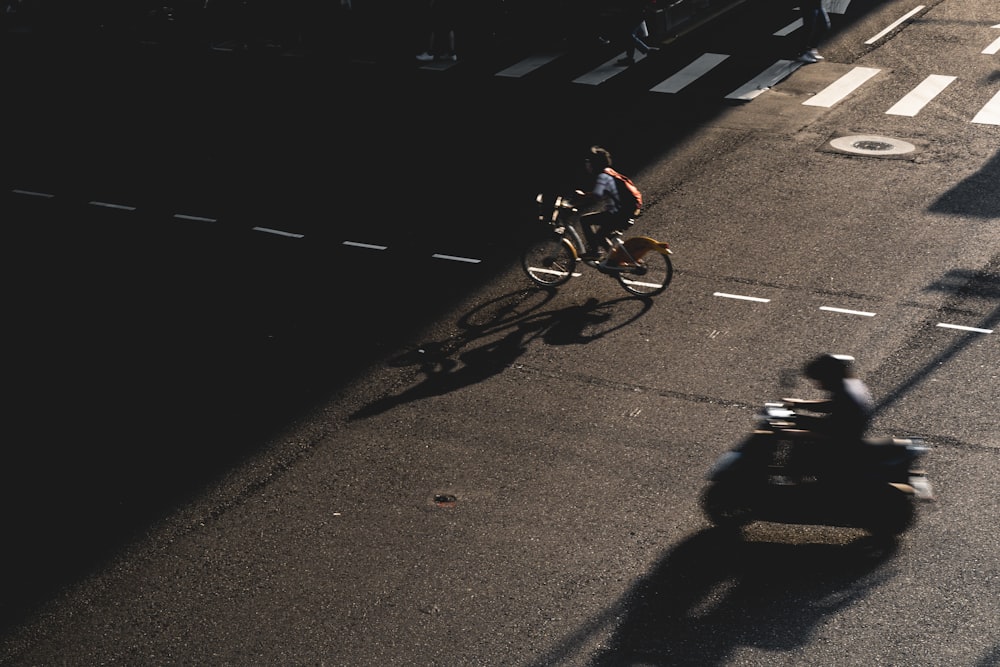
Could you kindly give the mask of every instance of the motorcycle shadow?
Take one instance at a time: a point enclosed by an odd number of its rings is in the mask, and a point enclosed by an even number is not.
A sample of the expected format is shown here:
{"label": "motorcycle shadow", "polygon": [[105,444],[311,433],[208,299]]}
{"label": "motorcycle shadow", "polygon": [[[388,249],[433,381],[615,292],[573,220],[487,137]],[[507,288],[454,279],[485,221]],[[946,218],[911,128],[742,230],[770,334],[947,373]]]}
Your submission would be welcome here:
{"label": "motorcycle shadow", "polygon": [[706,666],[728,664],[742,647],[784,652],[805,648],[824,620],[867,597],[892,574],[881,566],[895,554],[894,544],[879,544],[876,549],[866,536],[838,543],[809,541],[808,531],[783,525],[771,534],[766,526],[746,533],[745,539],[734,539],[733,533],[714,528],[700,532],[671,550],[622,598],[619,615],[622,620],[603,652],[590,664],[595,667],[629,664]]}

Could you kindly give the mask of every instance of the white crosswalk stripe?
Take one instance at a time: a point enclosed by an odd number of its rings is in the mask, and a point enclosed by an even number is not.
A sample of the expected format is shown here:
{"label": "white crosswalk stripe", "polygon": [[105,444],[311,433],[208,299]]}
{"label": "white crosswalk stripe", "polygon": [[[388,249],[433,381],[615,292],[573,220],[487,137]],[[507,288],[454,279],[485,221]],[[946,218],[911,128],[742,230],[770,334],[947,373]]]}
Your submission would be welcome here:
{"label": "white crosswalk stripe", "polygon": [[727,99],[746,100],[751,100],[768,90],[777,83],[786,78],[803,64],[797,61],[783,60],[778,60],[760,74],[726,96]]}
{"label": "white crosswalk stripe", "polygon": [[1000,91],[993,96],[993,97],[979,112],[972,120],[973,123],[1000,125]]}
{"label": "white crosswalk stripe", "polygon": [[684,88],[730,57],[726,54],[705,53],[678,72],[650,89],[652,92],[671,93],[676,93]]}
{"label": "white crosswalk stripe", "polygon": [[[716,69],[724,72],[735,59],[731,54],[705,52],[647,90],[653,93],[668,94],[682,94],[689,86]],[[931,74],[884,112],[888,115],[915,117],[942,92],[950,86],[962,81],[954,75]],[[842,102],[882,72],[880,68],[862,67],[853,68],[801,104],[806,106],[830,108]],[[779,60],[723,97],[728,100],[751,101],[793,74],[803,63],[791,60]],[[531,55],[495,73],[496,77],[519,78],[539,71],[568,54],[556,52]],[[617,63],[622,54],[618,55],[570,79],[573,83],[597,87],[630,68]],[[1000,125],[1000,93],[996,93],[969,121],[979,124]],[[890,70],[880,81],[890,81],[892,75]],[[646,57],[636,52],[636,64]]]}
{"label": "white crosswalk stripe", "polygon": [[930,75],[916,88],[885,112],[891,115],[914,116],[936,96],[955,80],[956,76]]}
{"label": "white crosswalk stripe", "polygon": [[881,71],[877,68],[856,67],[809,99],[802,103],[807,106],[830,107],[839,102]]}

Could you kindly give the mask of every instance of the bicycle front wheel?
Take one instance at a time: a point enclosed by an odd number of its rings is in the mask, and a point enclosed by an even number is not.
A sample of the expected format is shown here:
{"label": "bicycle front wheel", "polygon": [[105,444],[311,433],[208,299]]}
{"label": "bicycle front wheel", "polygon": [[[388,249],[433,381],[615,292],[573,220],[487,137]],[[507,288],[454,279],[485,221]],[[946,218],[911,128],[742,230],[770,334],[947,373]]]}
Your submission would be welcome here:
{"label": "bicycle front wheel", "polygon": [[647,252],[640,261],[641,271],[624,271],[616,273],[616,278],[624,289],[632,294],[640,296],[654,296],[663,292],[672,280],[673,268],[669,255],[656,252]]}
{"label": "bicycle front wheel", "polygon": [[538,285],[552,287],[563,284],[571,278],[576,264],[576,256],[569,244],[562,237],[552,236],[532,243],[524,250],[522,257],[522,266],[528,277]]}

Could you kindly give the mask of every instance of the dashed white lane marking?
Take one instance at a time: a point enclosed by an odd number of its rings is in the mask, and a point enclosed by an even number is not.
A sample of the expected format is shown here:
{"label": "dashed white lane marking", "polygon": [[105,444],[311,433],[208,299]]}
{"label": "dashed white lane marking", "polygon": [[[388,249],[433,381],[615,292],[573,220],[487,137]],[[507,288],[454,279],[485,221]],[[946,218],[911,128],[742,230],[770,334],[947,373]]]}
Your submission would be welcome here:
{"label": "dashed white lane marking", "polygon": [[264,227],[252,227],[253,231],[257,231],[281,236],[286,237],[299,239],[304,238],[304,234],[295,233]]}
{"label": "dashed white lane marking", "polygon": [[989,334],[993,333],[993,329],[988,329],[965,326],[946,323],[938,323],[937,327],[980,333]]}
{"label": "dashed white lane marking", "polygon": [[1000,91],[975,115],[971,122],[975,123],[996,125],[1000,125]]}
{"label": "dashed white lane marking", "polygon": [[53,198],[56,196],[53,194],[45,193],[41,192],[24,190],[18,189],[13,189],[11,193],[27,196],[37,197],[44,198]]}
{"label": "dashed white lane marking", "polygon": [[118,204],[106,202],[98,201],[91,201],[87,203],[93,206],[113,209],[120,210],[131,211],[135,211],[136,207],[128,205]]}
{"label": "dashed white lane marking", "polygon": [[863,316],[868,317],[873,317],[877,314],[872,312],[854,310],[825,306],[821,306],[819,309],[824,311]]}
{"label": "dashed white lane marking", "polygon": [[714,292],[712,296],[741,300],[765,303],[770,302],[770,299],[764,298],[718,292]]}
{"label": "dashed white lane marking", "polygon": [[870,45],[876,42],[886,35],[893,31],[894,29],[925,8],[923,5],[918,5],[917,7],[890,25],[882,31],[865,42],[866,45]]}
{"label": "dashed white lane marking", "polygon": [[936,96],[955,80],[956,76],[930,75],[919,85],[887,111],[886,114],[906,116],[913,117]]}
{"label": "dashed white lane marking", "polygon": [[563,53],[553,53],[549,54],[539,54],[533,55],[496,73],[496,76],[514,78],[520,78],[542,67],[564,55]]}
{"label": "dashed white lane marking", "polygon": [[173,216],[175,219],[182,220],[200,222],[216,222],[216,219],[207,217],[184,214],[176,214]]}
{"label": "dashed white lane marking", "polygon": [[469,263],[474,263],[476,264],[481,263],[482,260],[478,259],[442,254],[436,253],[432,255],[432,258],[437,259],[441,259],[460,262]]}
{"label": "dashed white lane marking", "polygon": [[867,81],[881,71],[876,68],[856,67],[809,99],[803,102],[803,105],[823,107],[830,107],[840,101]]}
{"label": "dashed white lane marking", "polygon": [[766,70],[742,86],[726,96],[726,99],[752,100],[780,81],[786,78],[804,64],[798,61],[778,60]]}
{"label": "dashed white lane marking", "polygon": [[704,53],[694,61],[670,77],[650,89],[651,92],[676,93],[730,57],[726,54]]}
{"label": "dashed white lane marking", "polygon": [[386,250],[389,246],[371,244],[359,242],[349,241],[344,241],[342,245],[361,248],[367,249],[378,250]]}

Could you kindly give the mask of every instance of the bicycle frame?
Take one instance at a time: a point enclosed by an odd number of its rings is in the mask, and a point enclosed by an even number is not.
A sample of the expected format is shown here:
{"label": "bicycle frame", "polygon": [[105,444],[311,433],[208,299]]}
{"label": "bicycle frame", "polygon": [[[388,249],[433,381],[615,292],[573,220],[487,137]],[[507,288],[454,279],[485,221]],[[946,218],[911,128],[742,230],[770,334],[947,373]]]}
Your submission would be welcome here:
{"label": "bicycle frame", "polygon": [[[558,286],[573,277],[576,263],[582,262],[603,274],[614,276],[626,291],[639,296],[649,296],[661,293],[670,282],[673,272],[670,256],[673,252],[667,243],[643,236],[624,238],[622,232],[615,232],[610,239],[612,250],[604,260],[581,259],[581,250],[586,247],[580,227],[585,221],[570,199],[559,196],[547,199],[540,193],[536,198],[540,208],[538,219],[550,226],[559,240],[548,241],[549,251],[534,245],[529,247],[521,261],[525,271],[534,282],[547,287]],[[651,253],[661,255],[663,259],[653,262],[646,257]],[[560,253],[557,249],[560,245],[565,247]]]}

